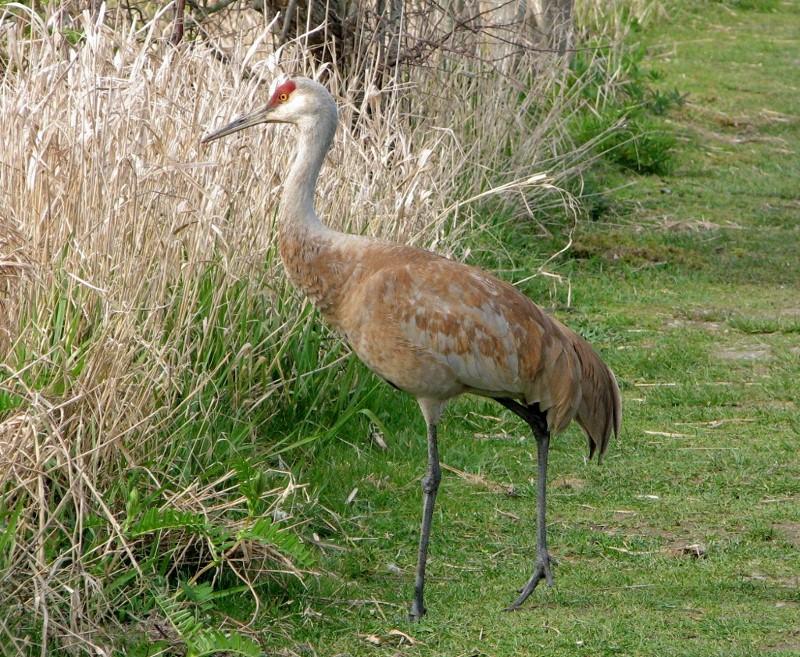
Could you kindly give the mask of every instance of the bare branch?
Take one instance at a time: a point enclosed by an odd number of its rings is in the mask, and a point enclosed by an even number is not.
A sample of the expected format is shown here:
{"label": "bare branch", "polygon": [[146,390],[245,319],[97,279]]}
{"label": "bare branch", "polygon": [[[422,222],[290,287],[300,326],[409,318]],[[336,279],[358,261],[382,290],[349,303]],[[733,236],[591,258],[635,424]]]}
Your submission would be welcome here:
{"label": "bare branch", "polygon": [[295,15],[297,0],[289,0],[289,2],[283,17],[282,26],[280,37],[280,44],[286,43],[288,36],[288,32],[291,22],[291,18]]}
{"label": "bare branch", "polygon": [[173,31],[171,38],[171,43],[176,47],[181,41],[184,34],[184,16],[186,0],[176,0],[175,5],[175,15]]}

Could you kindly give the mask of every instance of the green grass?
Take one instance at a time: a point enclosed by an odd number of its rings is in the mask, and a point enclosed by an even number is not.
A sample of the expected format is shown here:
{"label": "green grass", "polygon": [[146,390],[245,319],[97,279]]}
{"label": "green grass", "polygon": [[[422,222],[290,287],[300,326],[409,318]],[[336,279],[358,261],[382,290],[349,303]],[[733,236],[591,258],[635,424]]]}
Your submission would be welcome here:
{"label": "green grass", "polygon": [[[622,170],[643,174],[665,174],[670,172],[674,163],[672,156],[676,138],[659,117],[671,107],[682,102],[682,96],[676,91],[664,92],[651,86],[659,76],[656,70],[644,70],[641,65],[645,55],[644,48],[621,48],[620,62],[613,57],[614,51],[590,41],[590,49],[577,52],[572,62],[570,80],[580,84],[582,96],[591,109],[573,114],[567,121],[568,128],[574,140],[580,144],[593,143],[593,151]],[[624,80],[614,94],[606,97],[603,91],[609,80],[618,76]]]}
{"label": "green grass", "polygon": [[[644,35],[649,53],[644,63],[661,71],[654,84],[665,93],[677,86],[687,101],[665,115],[679,139],[669,174],[642,177],[610,162],[603,176],[608,188],[626,184],[606,198],[606,221],[582,224],[572,254],[550,268],[572,282],[572,307],[565,310],[566,289],[536,278],[523,289],[595,342],[622,381],[625,412],[622,437],[612,444],[603,466],[585,462],[585,440],[575,427],[552,442],[548,525],[551,549],[558,562],[555,588],[537,590],[523,611],[511,615],[501,611],[530,573],[534,542],[535,445],[523,426],[491,402],[466,398],[451,405],[440,431],[443,462],[480,478],[470,480],[446,470],[436,507],[426,600],[429,613],[418,625],[404,620],[412,589],[425,454],[423,424],[413,401],[399,393],[373,409],[385,428],[385,450],[366,433],[338,434],[295,464],[319,506],[306,517],[305,535],[318,537],[321,577],[260,590],[267,604],[252,626],[266,645],[285,654],[509,657],[519,655],[787,656],[800,654],[800,478],[798,400],[800,394],[798,212],[800,125],[793,74],[799,55],[800,14],[795,3],[761,3],[675,7],[672,22]],[[522,278],[551,246],[519,226],[502,255],[481,256],[481,264]],[[247,622],[253,609],[250,595],[226,597],[223,610]]]}

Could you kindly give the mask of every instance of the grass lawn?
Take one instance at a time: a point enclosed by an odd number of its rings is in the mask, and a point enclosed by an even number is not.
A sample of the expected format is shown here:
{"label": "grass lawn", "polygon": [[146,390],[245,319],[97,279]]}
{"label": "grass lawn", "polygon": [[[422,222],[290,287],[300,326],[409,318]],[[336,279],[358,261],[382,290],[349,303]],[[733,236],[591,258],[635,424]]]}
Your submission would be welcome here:
{"label": "grass lawn", "polygon": [[[557,562],[555,588],[538,588],[520,613],[503,612],[531,571],[535,541],[535,443],[521,423],[491,402],[466,398],[451,405],[440,428],[440,449],[446,468],[435,511],[426,596],[428,615],[417,625],[404,620],[412,592],[425,457],[424,425],[413,401],[397,392],[394,411],[380,413],[387,428],[386,450],[365,435],[352,435],[319,447],[301,477],[326,510],[308,519],[308,533],[333,546],[319,550],[322,577],[294,584],[257,618],[254,628],[282,655],[420,656],[613,655],[695,656],[800,655],[800,186],[800,76],[800,5],[795,0],[749,9],[745,3],[696,3],[642,36],[650,52],[645,64],[661,72],[659,85],[686,93],[685,103],[668,115],[679,137],[677,166],[669,177],[632,177],[609,171],[607,185],[620,187],[610,198],[610,218],[581,226],[573,250],[551,268],[572,282],[572,306],[565,309],[566,285],[551,295],[548,282],[536,278],[523,289],[593,341],[618,375],[624,395],[623,431],[601,466],[586,462],[586,441],[576,426],[552,441],[548,507],[550,549]],[[502,269],[533,271],[546,249],[522,225]],[[248,598],[230,600],[231,612],[246,620]]]}

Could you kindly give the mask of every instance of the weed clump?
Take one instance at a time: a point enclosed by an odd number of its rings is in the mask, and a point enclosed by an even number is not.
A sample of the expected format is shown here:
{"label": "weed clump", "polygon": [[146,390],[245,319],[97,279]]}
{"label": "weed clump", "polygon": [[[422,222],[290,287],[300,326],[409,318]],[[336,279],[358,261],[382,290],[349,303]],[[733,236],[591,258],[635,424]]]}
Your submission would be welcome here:
{"label": "weed clump", "polygon": [[[645,175],[666,175],[672,171],[675,137],[664,125],[660,119],[668,110],[682,102],[682,95],[676,90],[665,92],[653,88],[650,84],[660,76],[656,71],[645,72],[640,65],[645,51],[639,47],[627,47],[618,52],[599,46],[596,51],[583,51],[576,54],[570,72],[572,84],[580,84],[580,92],[585,101],[584,110],[574,115],[569,124],[569,131],[578,144],[591,144],[593,150],[606,160],[622,169]],[[606,81],[612,78],[620,79],[620,83],[609,89]]]}
{"label": "weed clump", "polygon": [[779,0],[716,0],[721,4],[726,4],[736,9],[745,10],[764,12],[773,12],[777,10],[779,6]]}

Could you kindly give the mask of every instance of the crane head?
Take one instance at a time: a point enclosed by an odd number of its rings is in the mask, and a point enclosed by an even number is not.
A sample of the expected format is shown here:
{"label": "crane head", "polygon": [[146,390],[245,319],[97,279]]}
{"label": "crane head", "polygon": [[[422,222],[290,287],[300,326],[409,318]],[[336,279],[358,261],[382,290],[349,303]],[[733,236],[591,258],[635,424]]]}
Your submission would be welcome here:
{"label": "crane head", "polygon": [[266,105],[239,117],[223,127],[204,136],[200,142],[204,144],[248,127],[262,123],[287,123],[299,125],[312,124],[332,112],[334,120],[336,116],[336,106],[328,91],[320,84],[310,79],[297,77],[296,78],[284,77],[275,81],[270,90],[270,98]]}

